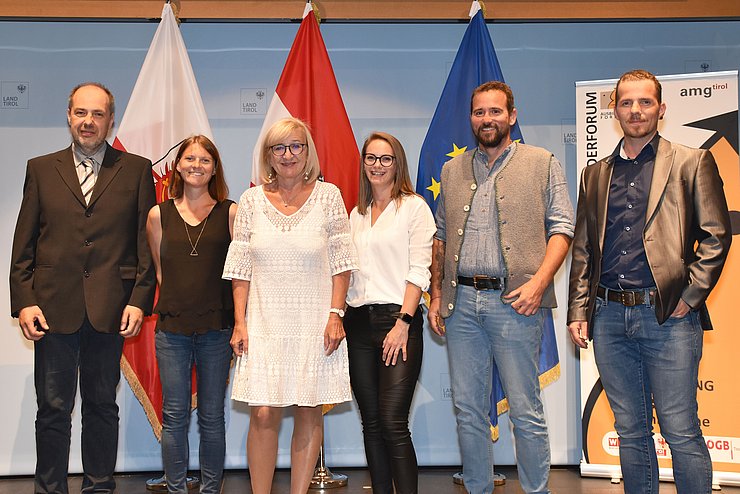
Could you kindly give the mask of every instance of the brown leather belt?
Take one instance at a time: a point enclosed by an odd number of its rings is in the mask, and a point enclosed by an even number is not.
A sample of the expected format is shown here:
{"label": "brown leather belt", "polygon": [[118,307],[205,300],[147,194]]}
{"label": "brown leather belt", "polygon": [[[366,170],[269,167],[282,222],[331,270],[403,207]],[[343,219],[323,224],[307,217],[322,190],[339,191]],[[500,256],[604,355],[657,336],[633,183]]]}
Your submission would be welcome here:
{"label": "brown leather belt", "polygon": [[458,276],[457,280],[458,284],[475,287],[478,290],[502,290],[505,285],[505,278],[491,277],[480,275],[476,275],[471,277]]}
{"label": "brown leather belt", "polygon": [[625,306],[629,307],[646,304],[646,293],[648,293],[650,306],[655,304],[655,290],[648,290],[624,291],[608,289],[608,290],[603,287],[599,286],[597,290],[597,297],[610,301],[618,302]]}

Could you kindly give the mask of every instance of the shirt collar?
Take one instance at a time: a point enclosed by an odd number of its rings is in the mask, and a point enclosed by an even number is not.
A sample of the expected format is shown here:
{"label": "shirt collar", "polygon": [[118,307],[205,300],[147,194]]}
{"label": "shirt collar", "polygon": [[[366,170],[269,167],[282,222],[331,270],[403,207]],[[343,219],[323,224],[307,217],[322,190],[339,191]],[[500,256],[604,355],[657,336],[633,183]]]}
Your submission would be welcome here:
{"label": "shirt collar", "polygon": [[96,163],[100,166],[103,162],[107,148],[107,143],[104,142],[92,155],[88,155],[83,153],[74,143],[72,143],[73,157],[75,165],[77,166],[85,159],[89,157],[94,159]]}
{"label": "shirt collar", "polygon": [[[504,150],[499,157],[495,160],[493,164],[490,168],[490,170],[497,168],[501,164],[505,162],[508,157],[512,154],[512,152],[516,147],[518,141],[512,141]],[[474,159],[488,168],[488,157],[485,152],[481,151],[479,147],[476,147],[475,152]]]}
{"label": "shirt collar", "polygon": [[[659,139],[659,135],[657,131],[653,138],[643,147],[638,155],[635,159],[640,161],[640,158],[653,158],[656,156]],[[624,151],[624,138],[622,138],[618,147],[618,151],[617,156],[623,160],[630,161],[630,159]]]}

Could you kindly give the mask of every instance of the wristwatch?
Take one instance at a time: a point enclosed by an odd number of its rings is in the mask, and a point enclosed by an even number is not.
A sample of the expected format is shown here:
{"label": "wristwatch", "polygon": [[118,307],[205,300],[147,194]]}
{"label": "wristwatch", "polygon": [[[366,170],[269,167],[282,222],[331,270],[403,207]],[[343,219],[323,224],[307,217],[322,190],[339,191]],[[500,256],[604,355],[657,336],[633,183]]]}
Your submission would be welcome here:
{"label": "wristwatch", "polygon": [[413,316],[409,314],[404,312],[400,312],[397,317],[397,319],[399,319],[403,322],[409,324],[413,321]]}
{"label": "wristwatch", "polygon": [[333,313],[338,315],[340,318],[344,318],[345,314],[345,312],[343,309],[339,308],[330,308],[329,311],[329,313]]}

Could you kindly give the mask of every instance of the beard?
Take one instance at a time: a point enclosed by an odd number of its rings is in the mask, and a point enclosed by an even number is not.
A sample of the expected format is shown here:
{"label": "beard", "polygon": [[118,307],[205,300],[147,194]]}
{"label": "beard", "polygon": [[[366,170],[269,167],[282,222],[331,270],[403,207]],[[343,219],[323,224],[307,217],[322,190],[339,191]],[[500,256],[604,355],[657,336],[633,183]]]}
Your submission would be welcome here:
{"label": "beard", "polygon": [[636,126],[630,126],[629,122],[621,126],[623,132],[625,136],[636,139],[641,139],[649,136],[653,134],[657,131],[657,120],[653,126],[651,122],[640,122],[640,125]]}
{"label": "beard", "polygon": [[97,133],[93,136],[89,137],[82,137],[80,127],[75,129],[70,129],[72,140],[78,148],[87,154],[91,154],[98,149],[106,142],[106,135],[101,135]]}
{"label": "beard", "polygon": [[485,147],[489,147],[494,148],[499,146],[502,142],[510,133],[510,126],[508,122],[501,127],[495,123],[491,125],[493,132],[486,133],[482,132],[483,124],[476,129],[475,134],[478,143]]}

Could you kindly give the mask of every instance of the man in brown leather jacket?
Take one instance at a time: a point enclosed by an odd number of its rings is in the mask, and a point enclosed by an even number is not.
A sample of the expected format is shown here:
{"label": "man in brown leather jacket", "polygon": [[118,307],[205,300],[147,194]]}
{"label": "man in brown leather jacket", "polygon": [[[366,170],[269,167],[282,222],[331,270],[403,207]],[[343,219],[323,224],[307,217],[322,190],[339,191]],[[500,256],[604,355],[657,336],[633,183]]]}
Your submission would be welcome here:
{"label": "man in brown leather jacket", "polygon": [[658,80],[649,72],[638,70],[625,73],[617,83],[614,114],[625,135],[611,156],[585,168],[581,180],[571,266],[568,323],[571,340],[580,348],[586,348],[588,339],[592,337],[598,370],[616,420],[615,427],[620,439],[620,460],[626,493],[658,493],[657,456],[653,445],[652,412],[654,402],[662,434],[671,448],[677,493],[708,494],[711,490],[712,464],[699,424],[696,398],[699,363],[702,351],[702,330],[711,328],[705,302],[720,275],[731,243],[730,219],[718,169],[711,152],[671,143],[658,134],[657,127],[666,110]]}

